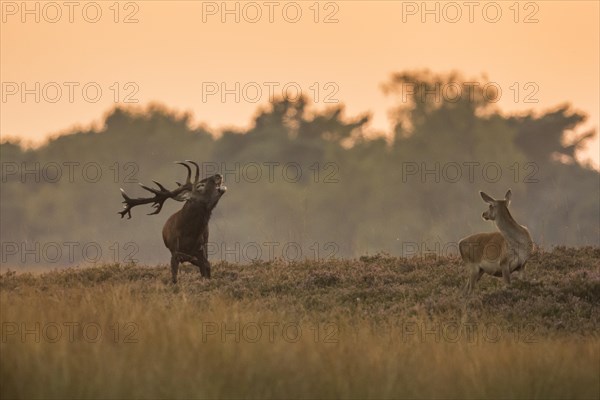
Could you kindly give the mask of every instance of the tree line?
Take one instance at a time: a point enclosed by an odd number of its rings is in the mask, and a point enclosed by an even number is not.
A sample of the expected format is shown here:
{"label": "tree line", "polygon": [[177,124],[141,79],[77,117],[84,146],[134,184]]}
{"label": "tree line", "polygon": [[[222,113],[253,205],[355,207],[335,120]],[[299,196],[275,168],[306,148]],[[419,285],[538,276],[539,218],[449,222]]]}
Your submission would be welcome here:
{"label": "tree line", "polygon": [[[158,216],[146,216],[141,208],[134,210],[132,220],[119,219],[121,186],[133,197],[147,194],[137,184],[155,180],[170,188],[185,178],[185,171],[172,161],[190,159],[201,162],[204,174],[221,172],[229,189],[214,212],[210,225],[211,259],[245,262],[278,257],[288,259],[351,257],[380,252],[418,256],[451,254],[460,238],[473,232],[496,230],[480,217],[485,207],[478,195],[479,189],[500,197],[509,188],[513,190],[512,214],[519,223],[527,226],[538,245],[598,245],[600,236],[598,199],[599,172],[576,161],[575,154],[596,132],[586,132],[565,143],[565,132],[575,130],[587,117],[565,103],[540,115],[530,112],[516,116],[502,113],[482,79],[477,86],[457,73],[437,74],[427,71],[411,71],[394,74],[383,89],[398,102],[390,112],[394,122],[393,131],[386,136],[369,134],[369,115],[346,116],[342,105],[315,111],[306,97],[292,101],[281,97],[258,111],[249,130],[227,130],[218,135],[202,126],[191,126],[191,116],[154,103],[143,110],[117,106],[106,115],[103,127],[86,130],[76,129],[37,148],[27,148],[17,141],[3,141],[0,147],[2,164],[1,225],[3,264],[68,264],[92,261],[168,262],[168,253],[162,244],[160,232],[165,219],[182,204],[170,201]],[[431,96],[442,86],[470,83],[469,96]]]}

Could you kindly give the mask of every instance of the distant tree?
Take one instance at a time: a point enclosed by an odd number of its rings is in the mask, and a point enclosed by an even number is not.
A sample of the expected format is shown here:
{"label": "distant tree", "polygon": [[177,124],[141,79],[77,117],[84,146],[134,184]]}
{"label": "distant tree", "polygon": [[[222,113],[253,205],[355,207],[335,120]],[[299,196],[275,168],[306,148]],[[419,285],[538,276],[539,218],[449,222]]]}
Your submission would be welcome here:
{"label": "distant tree", "polygon": [[571,139],[570,143],[565,143],[565,134],[584,122],[587,118],[584,114],[571,110],[570,105],[563,105],[554,110],[539,116],[530,115],[511,117],[509,122],[516,132],[515,143],[524,151],[528,158],[543,163],[559,160],[565,162],[575,162],[576,151],[582,148],[588,140],[596,135],[595,130],[590,130]]}
{"label": "distant tree", "polygon": [[[540,115],[503,116],[496,107],[493,86],[485,79],[466,79],[458,73],[436,74],[426,70],[394,74],[383,89],[398,101],[390,113],[395,125],[389,137],[368,136],[369,114],[346,117],[343,105],[317,110],[306,97],[293,101],[281,98],[259,109],[249,129],[229,129],[220,135],[192,122],[190,114],[176,112],[160,105],[109,109],[101,128],[72,130],[69,134],[54,138],[38,148],[28,149],[18,142],[4,141],[0,146],[3,169],[0,211],[2,240],[32,243],[100,243],[105,255],[114,257],[115,242],[120,246],[122,261],[126,243],[133,243],[137,259],[146,263],[163,259],[162,244],[156,234],[165,222],[160,216],[122,221],[117,214],[121,199],[118,188],[123,187],[133,196],[139,193],[138,182],[183,180],[183,172],[173,167],[172,161],[190,159],[205,163],[214,162],[230,191],[211,221],[211,239],[218,247],[213,257],[223,257],[227,248],[242,255],[245,244],[280,243],[274,255],[280,256],[284,243],[300,244],[303,257],[322,255],[353,256],[381,251],[399,254],[418,247],[445,246],[472,232],[495,229],[479,218],[484,207],[478,195],[479,189],[500,196],[510,187],[518,206],[513,210],[517,219],[529,227],[534,240],[544,245],[598,244],[600,212],[598,208],[599,172],[576,162],[576,151],[597,133],[591,131],[564,139],[567,131],[576,131],[586,116],[565,105]],[[64,176],[56,181],[30,175],[22,182],[21,167],[34,168],[38,166],[61,165]],[[81,175],[85,164],[99,165],[102,174],[98,180]],[[497,178],[484,173],[484,165],[496,163],[502,170]],[[66,163],[77,163],[74,180],[68,181]],[[165,215],[175,211],[180,204],[165,205]],[[301,174],[295,177],[294,167],[283,172],[284,166],[299,166]],[[15,165],[19,169],[15,175],[5,173]],[[268,165],[278,165],[270,178]],[[472,178],[467,164],[474,167]]]}

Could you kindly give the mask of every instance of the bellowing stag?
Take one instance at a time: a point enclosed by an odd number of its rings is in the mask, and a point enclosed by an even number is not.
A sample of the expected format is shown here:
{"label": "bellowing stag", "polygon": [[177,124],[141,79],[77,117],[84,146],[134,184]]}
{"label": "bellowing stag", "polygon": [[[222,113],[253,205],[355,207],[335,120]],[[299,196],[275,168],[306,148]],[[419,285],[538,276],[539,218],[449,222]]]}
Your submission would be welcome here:
{"label": "bellowing stag", "polygon": [[219,173],[199,181],[199,164],[189,160],[185,160],[195,166],[195,180],[191,182],[191,168],[184,162],[176,162],[187,169],[187,177],[185,183],[173,190],[169,190],[159,183],[154,181],[158,189],[139,184],[146,190],[152,193],[154,197],[144,198],[131,198],[121,189],[124,200],[123,210],[119,212],[122,218],[126,215],[131,219],[131,209],[137,205],[150,204],[157,210],[147,215],[154,215],[160,212],[164,203],[168,199],[185,202],[182,209],[171,215],[164,225],[162,233],[165,246],[171,251],[171,263],[172,281],[176,284],[179,264],[187,261],[198,266],[203,277],[210,278],[211,272],[211,267],[208,259],[207,248],[209,232],[208,223],[213,209],[227,189],[223,184],[223,178]]}

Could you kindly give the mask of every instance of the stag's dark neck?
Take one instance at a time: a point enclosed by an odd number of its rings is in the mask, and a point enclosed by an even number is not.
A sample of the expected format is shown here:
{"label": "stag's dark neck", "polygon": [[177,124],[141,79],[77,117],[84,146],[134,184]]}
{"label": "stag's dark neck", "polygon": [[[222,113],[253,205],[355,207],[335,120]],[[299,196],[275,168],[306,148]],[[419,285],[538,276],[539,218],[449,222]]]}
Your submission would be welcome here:
{"label": "stag's dark neck", "polygon": [[205,204],[193,204],[189,202],[186,202],[181,210],[181,215],[182,219],[185,223],[186,231],[191,232],[201,231],[205,229],[207,225],[211,215],[211,209],[207,208]]}

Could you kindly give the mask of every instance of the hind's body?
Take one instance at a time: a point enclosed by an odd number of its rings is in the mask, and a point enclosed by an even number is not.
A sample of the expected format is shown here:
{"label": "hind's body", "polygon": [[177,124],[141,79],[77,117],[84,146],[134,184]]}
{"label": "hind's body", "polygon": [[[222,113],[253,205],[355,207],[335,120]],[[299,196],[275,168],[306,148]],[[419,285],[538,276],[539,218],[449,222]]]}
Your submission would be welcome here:
{"label": "hind's body", "polygon": [[481,191],[482,198],[490,204],[490,209],[482,214],[483,218],[487,220],[494,220],[500,232],[482,233],[475,234],[462,239],[459,243],[459,250],[462,258],[469,271],[469,279],[466,286],[466,291],[471,292],[482,275],[486,273],[498,277],[502,276],[507,284],[510,284],[510,274],[515,271],[522,270],[533,251],[533,242],[527,228],[516,223],[508,210],[511,193],[509,189],[504,200],[495,200]]}

